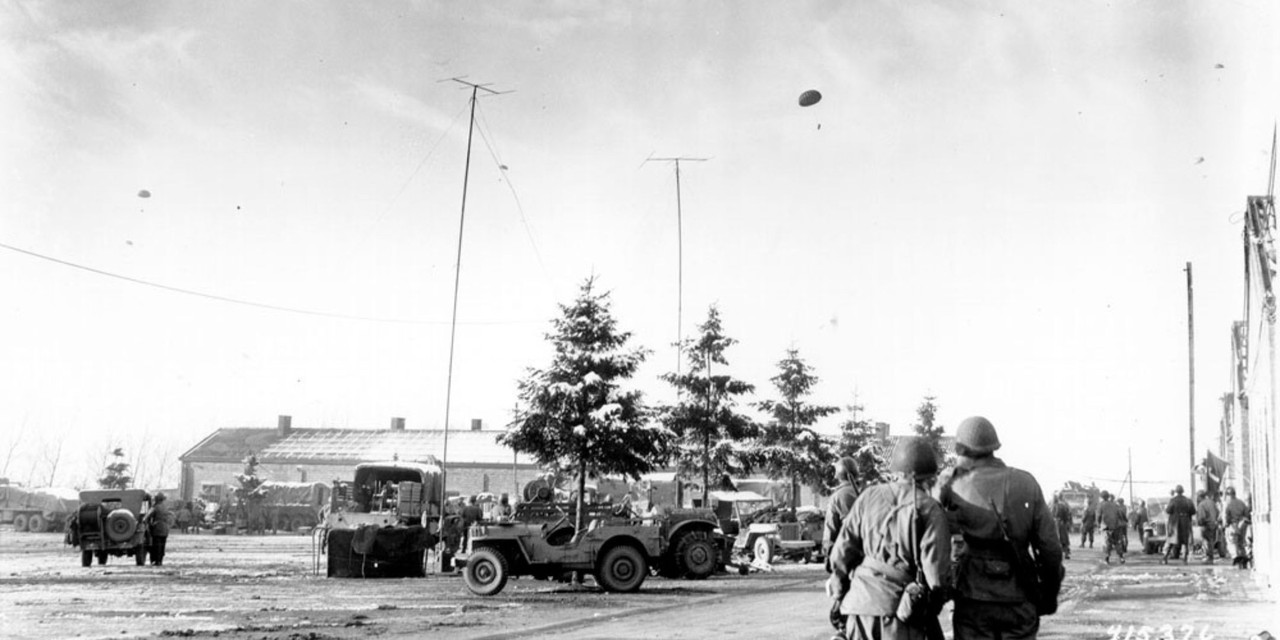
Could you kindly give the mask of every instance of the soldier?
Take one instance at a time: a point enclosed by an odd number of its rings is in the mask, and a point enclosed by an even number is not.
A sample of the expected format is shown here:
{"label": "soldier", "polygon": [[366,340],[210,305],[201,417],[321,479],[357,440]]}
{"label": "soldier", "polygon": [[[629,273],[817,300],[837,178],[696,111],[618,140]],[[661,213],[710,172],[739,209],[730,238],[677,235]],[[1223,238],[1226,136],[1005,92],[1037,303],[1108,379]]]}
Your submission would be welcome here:
{"label": "soldier", "polygon": [[1084,548],[1087,539],[1089,548],[1093,548],[1094,538],[1094,533],[1096,526],[1097,502],[1089,502],[1084,511],[1082,517],[1081,541],[1080,548]]}
{"label": "soldier", "polygon": [[1131,520],[1133,528],[1137,533],[1142,546],[1145,550],[1146,544],[1146,537],[1145,526],[1149,519],[1146,508],[1145,501],[1139,500],[1133,509]]}
{"label": "soldier", "polygon": [[1127,518],[1123,506],[1113,501],[1113,497],[1107,490],[1101,493],[1102,501],[1098,509],[1098,518],[1105,536],[1104,546],[1105,562],[1109,565],[1113,549],[1117,553],[1121,564],[1125,564],[1125,534],[1127,527]]}
{"label": "soldier", "polygon": [[1190,552],[1192,519],[1196,514],[1196,507],[1191,501],[1183,495],[1184,491],[1182,485],[1176,485],[1173,491],[1173,496],[1170,500],[1165,510],[1168,515],[1168,543],[1161,563],[1166,565],[1171,554],[1175,558],[1182,557],[1185,565]]}
{"label": "soldier", "polygon": [[846,456],[838,460],[834,466],[834,475],[838,485],[831,496],[824,522],[824,528],[822,545],[823,555],[829,557],[830,549],[839,533],[843,521],[857,498],[859,493],[857,468],[854,459]]}
{"label": "soldier", "polygon": [[1219,510],[1216,502],[1212,496],[1203,491],[1197,492],[1198,503],[1196,509],[1196,523],[1201,527],[1206,559],[1206,564],[1212,564],[1214,555],[1218,548]]}
{"label": "soldier", "polygon": [[1058,528],[1058,539],[1062,544],[1061,545],[1065,559],[1070,559],[1070,544],[1069,535],[1071,526],[1073,522],[1073,516],[1070,508],[1060,493],[1054,493],[1053,516]]}
{"label": "soldier", "polygon": [[848,618],[844,636],[850,640],[939,639],[944,637],[937,616],[947,596],[950,579],[950,538],[946,517],[937,502],[927,492],[927,483],[939,470],[933,446],[925,440],[915,437],[903,440],[895,450],[890,468],[899,477],[893,482],[869,487],[860,495],[842,524],[831,551],[830,564],[832,572],[827,584],[827,594],[841,604],[840,609]]}
{"label": "soldier", "polygon": [[165,504],[166,498],[165,493],[157,493],[151,510],[144,516],[143,520],[146,525],[150,544],[148,551],[153,566],[161,566],[165,557],[167,540],[174,517]]}
{"label": "soldier", "polygon": [[1234,487],[1228,487],[1225,492],[1227,499],[1227,503],[1225,507],[1225,516],[1227,531],[1232,548],[1233,566],[1243,569],[1248,567],[1247,538],[1251,515],[1248,505],[1244,501],[1237,499]]}
{"label": "soldier", "polygon": [[945,510],[953,533],[963,534],[964,550],[960,557],[953,618],[954,640],[1037,637],[1040,616],[1054,614],[1063,577],[1062,550],[1055,525],[1036,479],[1029,473],[1008,466],[993,454],[1001,445],[994,427],[985,417],[972,417],[962,421],[957,430],[955,449],[961,460],[950,474],[944,473],[939,486],[940,502]]}

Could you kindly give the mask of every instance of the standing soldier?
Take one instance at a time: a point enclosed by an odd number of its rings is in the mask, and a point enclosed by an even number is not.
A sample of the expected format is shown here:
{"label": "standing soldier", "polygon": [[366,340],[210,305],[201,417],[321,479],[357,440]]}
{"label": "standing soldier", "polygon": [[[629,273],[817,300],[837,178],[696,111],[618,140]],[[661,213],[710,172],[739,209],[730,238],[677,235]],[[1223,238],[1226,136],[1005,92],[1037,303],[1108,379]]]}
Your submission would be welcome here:
{"label": "standing soldier", "polygon": [[1133,509],[1133,514],[1131,519],[1133,528],[1137,533],[1141,544],[1145,553],[1146,539],[1145,526],[1149,519],[1146,508],[1145,501],[1139,500]]}
{"label": "standing soldier", "polygon": [[1192,520],[1196,514],[1196,507],[1191,501],[1183,495],[1184,491],[1182,485],[1176,485],[1173,491],[1173,495],[1165,509],[1168,519],[1168,543],[1161,563],[1166,565],[1171,554],[1175,558],[1182,557],[1185,565],[1190,552],[1190,545],[1192,538]]}
{"label": "standing soldier", "polygon": [[[1084,548],[1087,539],[1089,548],[1093,548],[1094,536],[1094,532],[1096,525],[1097,502],[1089,501],[1083,513],[1082,518],[1081,543],[1079,548]],[[1071,544],[1068,539],[1067,544]]]}
{"label": "standing soldier", "polygon": [[1196,508],[1196,517],[1197,523],[1202,529],[1202,542],[1204,546],[1207,564],[1212,564],[1214,555],[1218,550],[1219,510],[1216,502],[1213,497],[1204,491],[1199,491],[1197,497],[1199,502]]}
{"label": "standing soldier", "polygon": [[1063,577],[1062,552],[1055,525],[1037,481],[1030,473],[1009,467],[992,453],[1001,446],[994,426],[984,417],[970,417],[957,428],[956,452],[961,458],[949,478],[945,473],[939,488],[940,501],[946,512],[953,532],[964,535],[964,551],[960,556],[953,622],[955,640],[1037,637],[1040,616],[1054,614]]}
{"label": "standing soldier", "polygon": [[1233,559],[1233,566],[1244,569],[1248,567],[1247,536],[1251,516],[1249,507],[1244,501],[1237,499],[1234,487],[1228,487],[1225,492],[1227,499],[1227,503],[1225,507],[1225,515],[1227,531],[1231,543]]}
{"label": "standing soldier", "polygon": [[[834,475],[838,485],[831,497],[824,520],[822,549],[828,573],[831,572],[830,556],[831,548],[840,532],[844,519],[851,509],[859,493],[857,466],[853,458],[846,456],[838,460],[834,466]],[[832,625],[839,631],[844,632],[848,619],[840,611],[841,602],[837,599],[833,602],[829,618]]]}
{"label": "standing soldier", "polygon": [[831,549],[830,565],[832,572],[827,584],[827,595],[841,603],[841,610],[848,618],[845,637],[851,640],[928,640],[944,638],[937,616],[946,599],[950,575],[950,537],[946,517],[938,503],[927,492],[927,482],[937,474],[938,464],[932,445],[920,437],[905,438],[895,449],[890,470],[898,475],[895,481],[870,487],[856,500]]}
{"label": "standing soldier", "polygon": [[150,545],[148,551],[153,566],[161,566],[165,557],[167,540],[174,517],[165,503],[166,497],[164,493],[157,493],[152,508],[144,517],[143,521],[147,528],[147,533],[150,540]]}
{"label": "standing soldier", "polygon": [[1113,549],[1117,552],[1121,564],[1125,564],[1125,536],[1128,523],[1123,506],[1113,501],[1113,497],[1107,490],[1101,493],[1102,501],[1098,509],[1098,518],[1104,533],[1105,539],[1104,544],[1105,562],[1109,565]]}
{"label": "standing soldier", "polygon": [[1063,552],[1065,559],[1070,559],[1070,542],[1069,535],[1071,526],[1073,522],[1073,518],[1070,507],[1060,493],[1054,493],[1053,516],[1057,526],[1058,536]]}

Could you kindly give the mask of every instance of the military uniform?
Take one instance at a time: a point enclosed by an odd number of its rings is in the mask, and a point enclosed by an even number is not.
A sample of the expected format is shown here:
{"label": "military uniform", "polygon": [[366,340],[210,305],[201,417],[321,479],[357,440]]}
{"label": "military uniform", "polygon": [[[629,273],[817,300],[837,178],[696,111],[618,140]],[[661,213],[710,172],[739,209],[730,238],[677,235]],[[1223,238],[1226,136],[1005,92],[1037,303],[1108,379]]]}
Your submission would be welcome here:
{"label": "military uniform", "polygon": [[1167,531],[1168,535],[1168,541],[1164,558],[1166,562],[1171,555],[1176,558],[1181,556],[1185,561],[1184,550],[1188,555],[1190,550],[1192,520],[1196,513],[1196,508],[1190,499],[1179,493],[1169,500],[1165,510],[1168,517]]}
{"label": "military uniform", "polygon": [[1218,549],[1219,511],[1217,504],[1211,496],[1205,496],[1196,507],[1196,520],[1202,531],[1203,544],[1205,549],[1206,562],[1212,563],[1214,554]]}
{"label": "military uniform", "polygon": [[1104,548],[1105,559],[1109,564],[1112,551],[1117,551],[1121,563],[1125,562],[1125,539],[1127,527],[1127,516],[1122,506],[1107,498],[1098,506],[1098,520],[1104,532],[1105,537]]}
{"label": "military uniform", "polygon": [[1143,503],[1134,508],[1132,519],[1132,523],[1133,529],[1137,532],[1140,542],[1145,548],[1146,540],[1145,526],[1149,519],[1146,508]]}
{"label": "military uniform", "polygon": [[[935,500],[908,479],[869,487],[858,497],[843,524],[831,550],[830,565],[832,571],[829,588],[837,595],[843,594],[840,610],[848,616],[847,637],[853,639],[910,639],[943,638],[936,614],[950,580],[950,538],[945,515]],[[917,570],[922,571],[927,585],[934,593],[923,619],[905,623],[895,616],[904,590],[917,577]],[[916,542],[910,538],[912,515],[914,515]]]}
{"label": "military uniform", "polygon": [[859,493],[858,488],[850,482],[846,481],[840,484],[832,494],[824,520],[824,528],[822,544],[824,556],[830,558],[830,550],[840,531],[844,519],[851,509]]}
{"label": "military uniform", "polygon": [[1059,499],[1054,501],[1053,510],[1053,516],[1057,526],[1058,536],[1065,559],[1070,559],[1070,542],[1069,535],[1071,526],[1073,522],[1073,516],[1069,507],[1064,500]]}
{"label": "military uniform", "polygon": [[166,552],[167,540],[173,523],[174,517],[163,498],[158,498],[150,511],[144,517],[144,522],[147,527],[147,532],[150,543],[147,552],[153,565],[162,566]]}
{"label": "military uniform", "polygon": [[1247,537],[1251,514],[1248,506],[1245,502],[1231,495],[1225,507],[1225,520],[1233,557],[1233,564],[1243,567],[1248,564]]}
{"label": "military uniform", "polygon": [[1030,473],[1007,466],[1000,458],[989,455],[975,458],[962,457],[958,466],[940,478],[939,497],[953,532],[963,536],[964,550],[959,559],[953,619],[955,640],[994,638],[1035,638],[1039,627],[1039,616],[1055,613],[1062,576],[1062,550],[1055,524],[1037,481]]}

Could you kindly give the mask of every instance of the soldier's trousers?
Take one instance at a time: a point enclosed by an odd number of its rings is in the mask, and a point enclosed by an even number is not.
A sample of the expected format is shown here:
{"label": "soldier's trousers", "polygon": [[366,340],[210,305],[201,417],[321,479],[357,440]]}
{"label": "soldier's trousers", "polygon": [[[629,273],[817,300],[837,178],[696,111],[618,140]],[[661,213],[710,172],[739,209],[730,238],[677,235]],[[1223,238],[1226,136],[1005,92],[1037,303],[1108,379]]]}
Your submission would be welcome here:
{"label": "soldier's trousers", "polygon": [[1105,529],[1105,542],[1104,553],[1108,558],[1114,550],[1121,557],[1125,556],[1126,548],[1126,533],[1124,529],[1120,528],[1116,529]]}
{"label": "soldier's trousers", "polygon": [[1211,561],[1219,550],[1218,545],[1218,537],[1219,529],[1215,526],[1203,526],[1202,531],[1203,543],[1205,551],[1206,560]]}
{"label": "soldier's trousers", "polygon": [[944,636],[940,625],[936,617],[929,620],[926,626],[908,625],[898,620],[895,615],[863,615],[849,614],[844,636],[849,640],[942,640]]}
{"label": "soldier's trousers", "polygon": [[166,550],[167,536],[153,536],[151,538],[151,545],[148,551],[150,558],[151,564],[159,566],[162,565]]}
{"label": "soldier's trousers", "polygon": [[953,617],[954,640],[1009,640],[1036,639],[1039,627],[1039,618],[1034,604],[1030,602],[1016,603],[988,602],[963,599],[956,599]]}

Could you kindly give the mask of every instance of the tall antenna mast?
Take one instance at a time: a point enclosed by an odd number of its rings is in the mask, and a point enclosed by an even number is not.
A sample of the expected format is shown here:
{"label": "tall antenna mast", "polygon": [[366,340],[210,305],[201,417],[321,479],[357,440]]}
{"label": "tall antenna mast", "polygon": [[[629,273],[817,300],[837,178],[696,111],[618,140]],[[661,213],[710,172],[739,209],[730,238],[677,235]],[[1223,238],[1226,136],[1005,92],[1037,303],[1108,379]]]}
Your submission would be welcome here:
{"label": "tall antenna mast", "polygon": [[[677,202],[678,269],[677,306],[677,338],[676,342],[677,350],[676,378],[680,376],[682,361],[682,350],[683,330],[682,317],[683,295],[683,249],[682,226],[682,210],[680,172],[680,162],[704,162],[710,158],[686,157],[669,157],[657,158],[650,156],[644,162],[670,162],[674,164]],[[677,398],[680,394],[680,387],[677,385]]]}
{"label": "tall antenna mast", "polygon": [[455,266],[455,281],[450,330],[450,339],[447,378],[446,399],[441,467],[441,494],[442,500],[439,527],[443,528],[448,475],[448,442],[451,406],[452,377],[454,360],[458,303],[460,284],[460,272],[465,222],[465,215],[473,135],[475,126],[475,110],[479,91],[483,90],[488,95],[498,95],[511,92],[499,92],[488,88],[488,84],[478,84],[464,80],[465,76],[444,79],[438,82],[455,82],[471,89],[470,106],[470,116],[459,224],[458,242]]}

